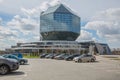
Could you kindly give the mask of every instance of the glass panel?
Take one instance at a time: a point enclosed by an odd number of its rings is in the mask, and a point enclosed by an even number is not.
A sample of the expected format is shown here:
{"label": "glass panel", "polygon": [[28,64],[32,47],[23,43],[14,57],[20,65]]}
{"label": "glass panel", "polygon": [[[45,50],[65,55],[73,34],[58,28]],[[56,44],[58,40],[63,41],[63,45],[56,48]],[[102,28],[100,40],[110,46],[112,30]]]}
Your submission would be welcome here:
{"label": "glass panel", "polygon": [[74,32],[79,34],[80,32],[80,18],[70,13],[66,13],[58,12],[60,13],[56,12],[58,13],[53,13],[42,15],[41,15],[40,19],[41,17],[40,21],[41,19],[40,24],[40,26],[41,32],[45,32],[56,31],[69,31]]}

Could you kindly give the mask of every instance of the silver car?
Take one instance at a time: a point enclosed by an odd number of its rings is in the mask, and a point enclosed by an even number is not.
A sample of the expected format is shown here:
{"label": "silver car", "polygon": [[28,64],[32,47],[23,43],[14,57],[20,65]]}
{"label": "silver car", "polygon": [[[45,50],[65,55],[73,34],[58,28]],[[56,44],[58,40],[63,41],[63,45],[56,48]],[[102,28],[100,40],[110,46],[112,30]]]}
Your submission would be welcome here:
{"label": "silver car", "polygon": [[1,56],[0,57],[0,74],[3,75],[8,73],[9,72],[19,69],[19,62],[17,60],[13,59],[5,58]]}
{"label": "silver car", "polygon": [[78,62],[95,62],[96,59],[95,56],[94,56],[90,54],[84,54],[80,56],[74,58],[73,61]]}

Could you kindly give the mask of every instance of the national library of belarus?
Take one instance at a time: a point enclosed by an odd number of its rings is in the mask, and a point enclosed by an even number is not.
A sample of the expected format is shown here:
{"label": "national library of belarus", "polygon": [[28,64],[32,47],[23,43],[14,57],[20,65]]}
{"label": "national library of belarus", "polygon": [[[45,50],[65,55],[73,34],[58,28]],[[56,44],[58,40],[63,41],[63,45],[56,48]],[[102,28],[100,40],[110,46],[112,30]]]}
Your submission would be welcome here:
{"label": "national library of belarus", "polygon": [[75,14],[72,10],[65,5],[63,4],[57,4],[57,5],[50,7],[45,11],[41,12],[40,17],[40,32],[41,38],[40,36],[40,41],[34,42],[22,43],[18,43],[14,46],[11,46],[11,48],[5,50],[14,52],[31,53],[64,53],[80,53],[85,50],[92,54],[111,54],[111,53],[110,49],[108,45],[103,43],[97,43],[93,41],[83,42],[79,42],[75,40],[80,36],[81,27],[80,24],[81,24],[81,20],[79,16]]}

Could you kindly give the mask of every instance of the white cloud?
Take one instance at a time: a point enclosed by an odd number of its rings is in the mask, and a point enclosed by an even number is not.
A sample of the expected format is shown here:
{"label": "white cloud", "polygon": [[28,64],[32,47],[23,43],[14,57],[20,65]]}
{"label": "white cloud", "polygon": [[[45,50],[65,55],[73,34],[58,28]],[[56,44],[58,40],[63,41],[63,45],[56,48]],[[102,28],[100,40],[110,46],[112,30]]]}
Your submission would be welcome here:
{"label": "white cloud", "polygon": [[[14,45],[19,42],[28,42],[35,41],[39,41],[39,34],[40,36],[39,29],[40,31],[39,26],[40,28],[39,23],[40,13],[41,11],[46,9],[51,5],[56,4],[56,2],[55,4],[56,0],[51,0],[53,1],[48,2],[50,1],[45,1],[41,4],[42,5],[34,8],[28,9],[22,7],[21,10],[23,14],[22,16],[20,15],[18,15],[14,16],[12,20],[6,23],[7,24],[5,28],[5,26],[0,26],[0,38],[1,42],[0,44],[4,44],[6,48],[9,47],[10,45]],[[2,20],[0,17],[0,22],[2,22]],[[8,42],[11,41],[10,43]],[[2,46],[1,48],[3,48]],[[8,43],[8,46],[7,45]]]}
{"label": "white cloud", "polygon": [[0,25],[2,25],[2,18],[0,18]]}
{"label": "white cloud", "polygon": [[2,18],[0,16],[0,21],[2,21]]}
{"label": "white cloud", "polygon": [[12,37],[17,37],[18,33],[17,35],[17,31],[13,30],[10,29],[6,27],[0,26],[0,39],[5,39],[9,37],[9,38]]}
{"label": "white cloud", "polygon": [[[42,3],[41,4],[41,5],[34,8],[28,9],[26,9],[22,7],[21,10],[24,15],[23,16],[25,17],[21,17],[18,15],[14,16],[14,17],[9,23],[8,21],[8,26],[11,26],[12,28],[20,30],[21,32],[25,34],[29,34],[30,31],[33,31],[33,34],[38,35],[39,34],[39,20],[41,11],[43,11],[47,9],[48,7],[53,6],[59,3],[61,0],[51,0],[49,1],[45,1]],[[36,34],[37,32],[38,34]]]}
{"label": "white cloud", "polygon": [[41,11],[45,11],[48,7],[57,5],[58,4],[62,1],[60,0],[51,0],[49,1],[44,1],[41,5],[40,7]]}
{"label": "white cloud", "polygon": [[118,22],[115,22],[115,23],[111,21],[110,22],[108,21],[109,22],[101,21],[91,21],[93,22],[88,22],[85,27],[88,29],[90,29],[98,31],[98,33],[100,33],[104,35],[105,34],[109,35],[116,34],[120,34],[120,30],[118,29],[120,29],[119,25],[120,25]]}
{"label": "white cloud", "polygon": [[[21,12],[22,16],[20,15],[16,15],[11,21],[7,22],[7,25],[3,26],[4,25],[0,25],[0,45],[2,45],[4,44],[6,47],[8,43],[11,45],[12,45],[18,42],[29,42],[34,40],[35,41],[39,40],[39,24],[40,12],[46,10],[49,6],[53,6],[57,4],[63,0],[51,0],[43,1],[42,3],[38,1],[35,2],[37,3],[41,3],[41,5],[36,7],[33,7],[28,4],[28,2],[24,3],[26,4],[21,5],[22,1],[17,1],[17,5],[16,3],[14,7],[13,4],[14,1],[15,3],[15,0],[10,1],[8,0],[7,4],[2,7],[4,7],[3,11],[6,10],[8,12],[16,13],[19,12],[20,5],[21,7]],[[87,23],[88,24],[84,27],[87,29],[95,30],[97,35],[102,38],[105,38],[111,45],[115,45],[111,43],[114,43],[120,45],[119,40],[120,42],[120,26],[119,28],[120,22],[120,8],[112,8],[114,9],[109,9],[105,11],[103,11],[99,14],[93,17],[92,21]],[[87,31],[88,30],[81,30],[81,34],[77,40],[81,41],[84,40],[93,40],[97,41],[98,39],[94,38],[92,33]],[[35,0],[32,0],[30,1],[34,3]],[[0,19],[0,22],[2,22],[2,19]],[[19,5],[19,7],[15,7],[18,5]],[[7,44],[7,40],[9,41]],[[0,0],[0,1],[4,1],[2,0]],[[10,4],[9,6],[7,5]],[[87,16],[86,14],[85,16]],[[29,5],[26,5],[27,4]],[[10,10],[7,10],[8,9]],[[14,10],[11,10],[12,9]]]}
{"label": "white cloud", "polygon": [[0,40],[1,41],[0,44],[1,45],[3,46],[0,46],[0,50],[5,50],[6,48],[10,48],[12,46],[10,44],[6,44],[6,42]]}
{"label": "white cloud", "polygon": [[[39,24],[40,12],[47,9],[49,6],[53,6],[59,3],[60,0],[52,0],[48,1],[44,1],[43,3],[40,4],[42,5],[33,8],[29,8],[27,9],[23,7],[21,9],[22,15],[17,15],[13,17],[14,18],[10,20],[12,21],[7,22],[5,26],[3,28],[3,25],[0,33],[0,37],[2,41],[2,44],[7,45],[8,43],[8,48],[10,44],[11,45],[15,45],[15,43],[22,42],[28,42],[35,41],[39,41],[39,35],[40,37],[39,29],[40,31],[39,27],[40,28]],[[6,41],[7,39],[8,41],[8,42],[7,44]],[[0,19],[1,22],[3,20],[1,19]],[[10,41],[12,42],[9,43],[9,41]]]}
{"label": "white cloud", "polygon": [[21,10],[23,13],[29,17],[35,17],[37,14],[37,18],[39,14],[40,16],[40,12],[43,11],[47,10],[48,7],[53,6],[60,3],[61,0],[51,0],[49,1],[45,1],[41,3],[41,5],[34,8],[28,9],[26,9],[22,7]]}
{"label": "white cloud", "polygon": [[2,26],[1,24],[0,29],[0,46],[1,44],[0,49],[2,49],[9,48],[11,44],[12,45],[15,44],[16,41],[11,40],[12,38],[17,39],[18,38],[18,34],[19,34],[16,30],[12,30],[9,28],[5,26]]}
{"label": "white cloud", "polygon": [[38,33],[38,31],[39,25],[35,19],[23,18],[18,15],[17,15],[15,16],[14,17],[11,21],[7,23],[7,27],[8,25],[11,29],[15,29],[20,31],[25,34],[31,33],[32,31],[33,34],[36,33],[36,29]]}
{"label": "white cloud", "polygon": [[98,15],[94,16],[92,21],[87,23],[85,26],[86,29],[95,30],[97,35],[101,38],[107,39],[106,40],[111,46],[112,47],[116,47],[111,45],[113,45],[113,43],[116,44],[117,48],[119,44],[120,46],[119,40],[120,42],[120,8],[116,8],[114,9],[109,9],[105,11],[103,11]]}
{"label": "white cloud", "polygon": [[2,25],[2,19],[0,17],[0,25]]}
{"label": "white cloud", "polygon": [[62,1],[60,0],[51,0],[51,2],[49,3],[52,7],[53,6],[60,3]]}
{"label": "white cloud", "polygon": [[[22,16],[18,15],[14,16],[12,20],[6,23],[6,25],[0,25],[0,44],[4,44],[4,46],[1,46],[0,49],[7,48],[9,48],[11,44],[12,45],[16,45],[16,43],[21,42],[27,42],[36,41],[40,40],[37,38],[39,35],[39,24],[37,19],[31,15],[28,14],[28,16],[26,15]],[[33,15],[35,15],[34,12],[33,10]],[[39,14],[38,17],[39,19]],[[31,13],[32,15],[32,12]],[[1,20],[2,22],[2,19]]]}
{"label": "white cloud", "polygon": [[120,21],[120,8],[111,8],[109,9],[108,9],[104,11],[102,11],[97,15],[93,17],[93,20],[99,20],[106,21],[110,21],[114,22],[114,19],[116,23],[117,20]]}
{"label": "white cloud", "polygon": [[0,3],[4,1],[2,0],[0,0]]}
{"label": "white cloud", "polygon": [[45,11],[49,6],[49,2],[48,1],[44,1],[41,5],[40,7],[41,11]]}
{"label": "white cloud", "polygon": [[35,18],[36,19],[37,18],[38,19],[41,11],[40,8],[41,7],[34,7],[36,8],[29,9],[21,8],[21,10],[25,17],[31,18]]}
{"label": "white cloud", "polygon": [[84,30],[81,30],[81,34],[80,35],[77,39],[77,41],[91,41],[93,37],[92,35],[93,34],[89,32]]}

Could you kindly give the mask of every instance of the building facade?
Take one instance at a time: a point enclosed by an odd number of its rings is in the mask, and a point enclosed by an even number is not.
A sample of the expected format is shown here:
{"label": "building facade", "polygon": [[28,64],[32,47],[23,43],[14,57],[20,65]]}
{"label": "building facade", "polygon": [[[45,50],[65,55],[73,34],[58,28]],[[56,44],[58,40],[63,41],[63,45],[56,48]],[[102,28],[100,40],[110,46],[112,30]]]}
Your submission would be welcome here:
{"label": "building facade", "polygon": [[73,11],[64,5],[62,4],[58,4],[58,5],[51,7],[50,7],[45,11],[41,13],[40,18],[40,33],[42,36],[42,40],[40,41],[35,42],[21,43],[17,43],[17,45],[13,46],[12,45],[10,49],[7,49],[8,52],[14,52],[31,53],[66,53],[70,54],[77,53],[88,53],[88,52],[92,54],[111,54],[111,52],[109,46],[106,44],[98,43],[92,42],[94,41],[84,42],[79,42],[75,41],[76,39],[80,34],[80,17],[76,15]]}
{"label": "building facade", "polygon": [[71,54],[78,53],[82,54],[84,53],[88,53],[88,52],[92,54],[96,54],[94,55],[98,54],[102,55],[104,54],[108,55],[106,54],[111,54],[111,51],[108,45],[106,44],[100,43],[96,43],[93,41],[85,42],[69,41],[38,41],[38,42],[22,43],[17,43],[17,44],[16,46],[12,46],[11,49],[8,49],[8,52],[12,51],[26,53],[66,53]]}
{"label": "building facade", "polygon": [[45,11],[41,13],[40,18],[40,34],[42,35],[42,39],[45,40],[60,40],[71,41],[75,41],[78,36],[80,35],[80,17],[75,14],[74,13],[73,11],[64,5],[62,4],[58,4],[58,5],[51,7],[50,7]]}

